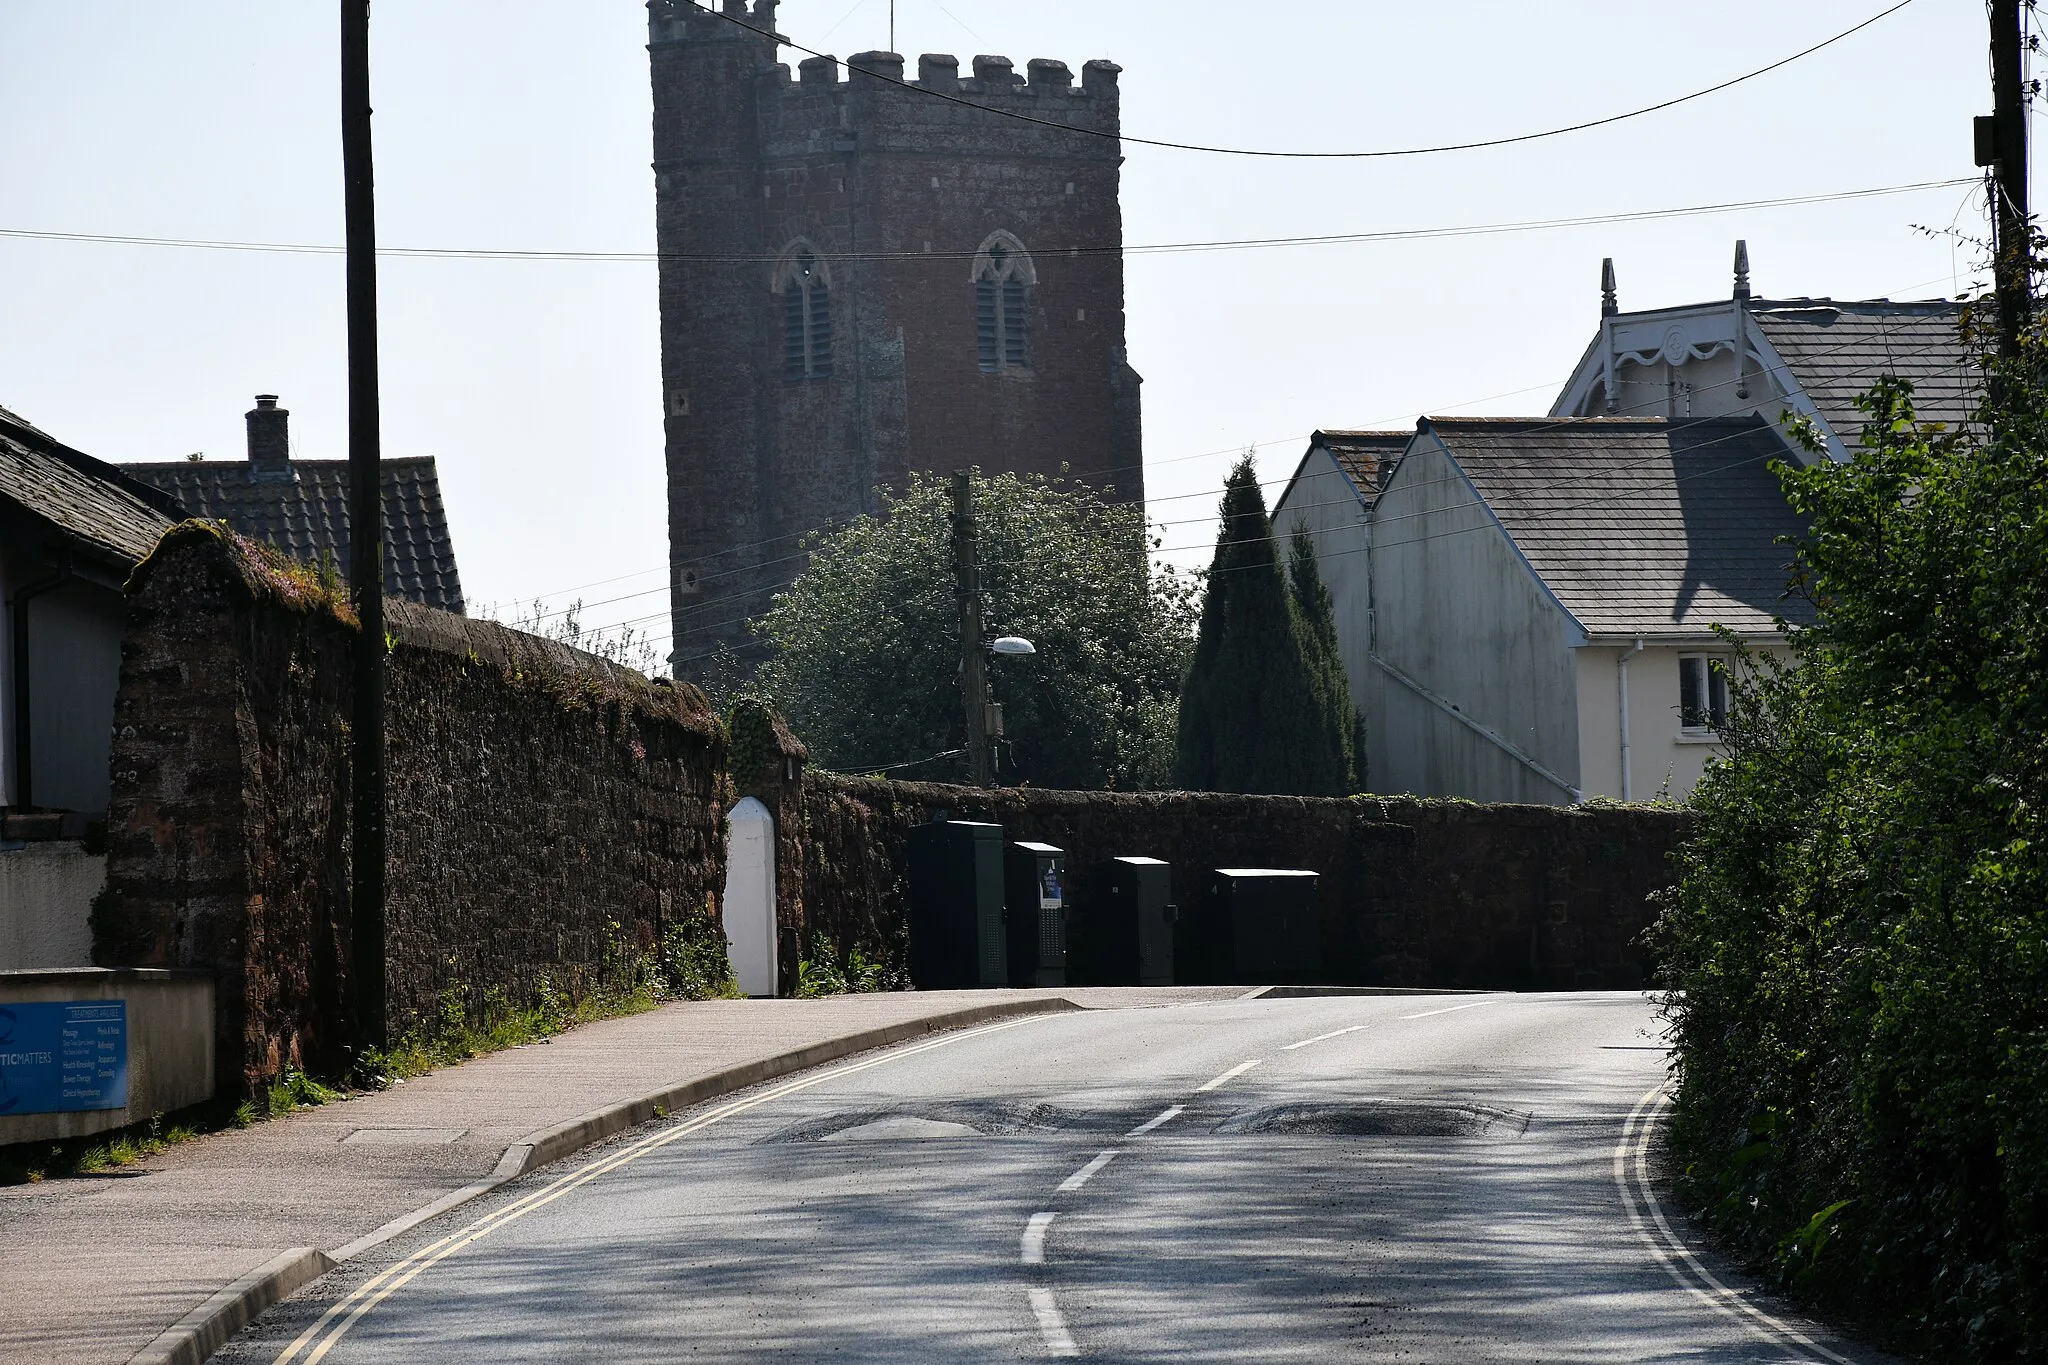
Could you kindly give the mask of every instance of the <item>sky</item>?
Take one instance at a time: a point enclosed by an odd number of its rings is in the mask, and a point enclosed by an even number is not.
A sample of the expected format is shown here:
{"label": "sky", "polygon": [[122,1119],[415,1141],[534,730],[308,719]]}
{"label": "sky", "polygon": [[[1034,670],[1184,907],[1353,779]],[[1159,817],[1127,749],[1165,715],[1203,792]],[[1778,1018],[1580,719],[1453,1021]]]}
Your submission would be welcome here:
{"label": "sky", "polygon": [[[1543,414],[1597,327],[1600,258],[1615,257],[1624,309],[1726,297],[1734,239],[1747,238],[1759,295],[1936,298],[1969,286],[1985,226],[1975,182],[1878,198],[1429,240],[1137,255],[1127,259],[1128,346],[1143,388],[1147,499],[1175,563],[1206,563],[1217,493],[1234,456],[1255,447],[1262,478],[1285,480],[1317,427],[1408,427],[1420,413]],[[1697,0],[1688,6],[1474,0],[1458,5],[1319,0],[1251,6],[1188,0],[896,0],[897,51],[1041,57],[1120,62],[1125,135],[1289,151],[1399,148],[1525,133],[1650,105],[1756,69],[1870,18],[1894,0]],[[1989,110],[1986,20],[1979,0],[1918,0],[1826,50],[1729,90],[1636,120],[1502,149],[1365,160],[1258,159],[1127,146],[1122,193],[1127,245],[1477,226],[1812,195],[1972,177],[1970,117]],[[387,259],[379,266],[385,455],[436,457],[471,611],[584,599],[587,626],[634,621],[665,638],[667,537],[653,263]],[[342,241],[335,5],[300,0],[184,0],[168,5],[0,0],[0,230],[333,245]],[[655,246],[645,9],[627,0],[379,0],[372,18],[379,238],[387,246],[647,252]],[[240,459],[253,394],[280,393],[301,459],[346,456],[344,274],[340,257],[0,237],[0,404],[103,460]],[[889,0],[784,0],[778,27],[798,43],[842,56],[889,45]]]}

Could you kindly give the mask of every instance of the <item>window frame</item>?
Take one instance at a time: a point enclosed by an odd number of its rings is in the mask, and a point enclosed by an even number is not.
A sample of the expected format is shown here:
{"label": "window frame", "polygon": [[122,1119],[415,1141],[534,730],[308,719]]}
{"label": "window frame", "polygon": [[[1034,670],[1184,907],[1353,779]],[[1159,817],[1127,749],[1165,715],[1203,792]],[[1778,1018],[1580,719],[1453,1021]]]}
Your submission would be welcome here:
{"label": "window frame", "polygon": [[1729,707],[1728,668],[1730,660],[1724,655],[1693,651],[1678,655],[1678,711],[1680,734],[1688,738],[1719,737],[1727,727]]}
{"label": "window frame", "polygon": [[833,376],[834,329],[831,313],[831,281],[828,267],[808,241],[800,239],[787,248],[778,263],[772,283],[772,292],[781,299],[782,377],[785,384],[830,380]]}
{"label": "window frame", "polygon": [[1030,325],[1036,279],[1034,263],[1028,250],[1013,234],[1001,230],[987,238],[976,252],[969,277],[975,291],[976,362],[983,374],[1029,373],[1035,366]]}

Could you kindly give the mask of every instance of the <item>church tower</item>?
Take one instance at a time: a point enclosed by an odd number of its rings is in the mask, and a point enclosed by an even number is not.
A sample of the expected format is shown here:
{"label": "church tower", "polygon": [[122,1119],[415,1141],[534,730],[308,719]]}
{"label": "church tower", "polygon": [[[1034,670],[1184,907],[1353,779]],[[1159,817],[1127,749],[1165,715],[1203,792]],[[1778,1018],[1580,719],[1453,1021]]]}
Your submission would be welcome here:
{"label": "church tower", "polygon": [[743,624],[800,570],[804,535],[878,507],[877,490],[922,469],[1060,473],[1128,500],[1143,498],[1138,379],[1125,354],[1117,65],[1088,61],[1078,87],[1064,62],[1032,59],[1021,77],[1005,57],[977,56],[964,79],[955,56],[924,55],[907,83],[901,55],[874,52],[804,61],[796,75],[777,61],[776,0],[721,0],[718,12],[683,0],[649,3],[662,347],[676,670],[690,677],[719,643],[745,644]]}

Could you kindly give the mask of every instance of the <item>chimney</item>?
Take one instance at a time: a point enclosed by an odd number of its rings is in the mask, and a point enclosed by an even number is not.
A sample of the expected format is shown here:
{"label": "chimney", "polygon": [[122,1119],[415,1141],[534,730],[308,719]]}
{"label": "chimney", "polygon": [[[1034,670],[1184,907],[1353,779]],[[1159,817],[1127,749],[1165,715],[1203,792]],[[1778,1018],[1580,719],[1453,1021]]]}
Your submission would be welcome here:
{"label": "chimney", "polygon": [[291,477],[288,425],[289,412],[278,406],[277,395],[260,394],[255,397],[256,407],[246,414],[248,455],[251,479],[287,479]]}
{"label": "chimney", "polygon": [[1734,279],[1733,298],[1737,300],[1746,300],[1751,297],[1750,268],[1746,240],[1740,239],[1736,243],[1734,263]]}
{"label": "chimney", "polygon": [[1601,316],[1606,317],[1614,316],[1619,313],[1615,271],[1613,258],[1604,258],[1601,271]]}

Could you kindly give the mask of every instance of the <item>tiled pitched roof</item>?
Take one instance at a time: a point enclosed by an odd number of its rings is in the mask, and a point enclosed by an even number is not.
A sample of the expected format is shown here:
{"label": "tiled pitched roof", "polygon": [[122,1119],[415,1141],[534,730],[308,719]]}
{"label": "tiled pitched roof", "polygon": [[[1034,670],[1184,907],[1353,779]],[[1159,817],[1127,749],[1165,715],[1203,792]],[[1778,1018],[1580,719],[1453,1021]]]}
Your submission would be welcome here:
{"label": "tiled pitched roof", "polygon": [[[317,564],[329,559],[345,577],[349,566],[348,462],[292,460],[287,467],[291,477],[257,476],[245,461],[155,463],[123,466],[128,472],[177,498],[195,516],[225,521],[237,531],[303,561]],[[381,461],[387,589],[396,596],[459,614],[466,609],[433,458],[398,458]]]}
{"label": "tiled pitched roof", "polygon": [[126,477],[118,468],[72,450],[6,410],[0,408],[0,502],[10,503],[88,555],[129,568],[149,554],[164,531],[176,521],[176,505],[163,495]]}
{"label": "tiled pitched roof", "polygon": [[1853,403],[1881,375],[1895,375],[1912,381],[1919,418],[1958,427],[1967,422],[1975,406],[1981,374],[1960,333],[1962,305],[1949,301],[1895,303],[1887,300],[1842,302],[1825,299],[1752,300],[1750,317],[1789,366],[1795,379],[1838,437],[1848,446],[1858,446],[1865,417]]}
{"label": "tiled pitched roof", "polygon": [[1412,437],[1413,431],[1330,430],[1318,430],[1312,435],[1311,447],[1327,450],[1361,495],[1369,501],[1377,497],[1382,471],[1398,458]]}
{"label": "tiled pitched roof", "polygon": [[1750,635],[1770,632],[1777,614],[1798,622],[1809,618],[1804,603],[1783,598],[1793,549],[1781,539],[1798,537],[1803,529],[1768,465],[1785,457],[1785,448],[1768,421],[1752,416],[1686,423],[1640,418],[1443,420],[1430,423],[1535,571],[1568,610],[1594,635],[1703,635],[1717,624]]}

